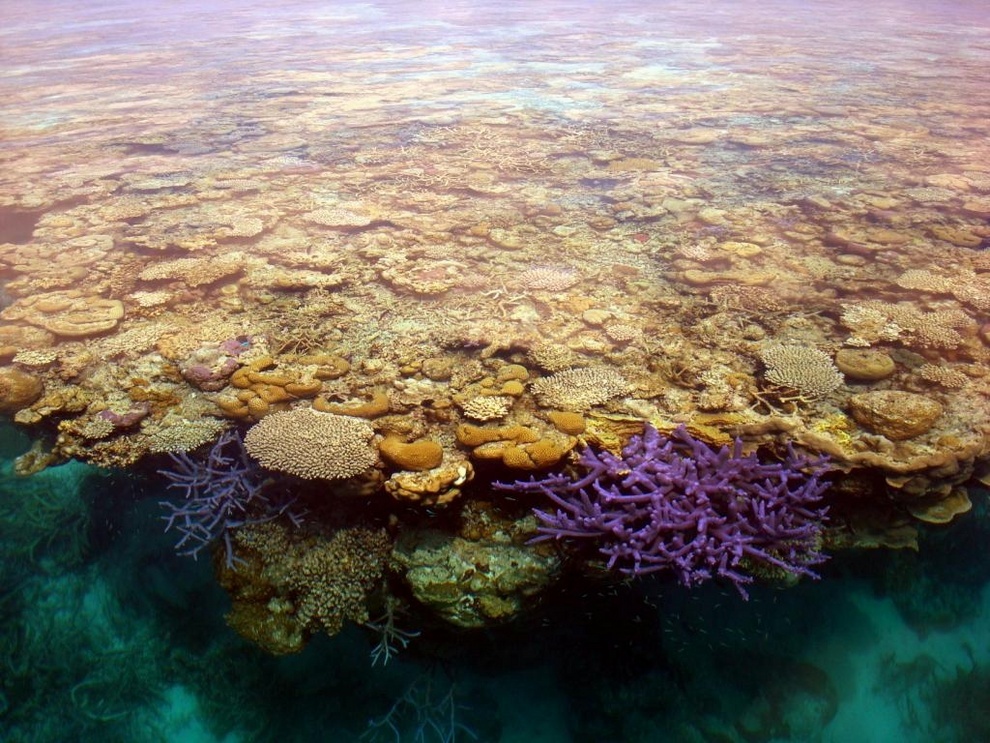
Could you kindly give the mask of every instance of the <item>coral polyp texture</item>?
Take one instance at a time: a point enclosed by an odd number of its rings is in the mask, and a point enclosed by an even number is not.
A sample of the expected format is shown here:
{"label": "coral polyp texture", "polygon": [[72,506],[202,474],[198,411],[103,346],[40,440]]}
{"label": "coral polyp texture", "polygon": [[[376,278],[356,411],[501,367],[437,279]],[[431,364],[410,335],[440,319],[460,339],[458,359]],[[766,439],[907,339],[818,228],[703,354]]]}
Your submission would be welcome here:
{"label": "coral polyp texture", "polygon": [[391,543],[384,530],[355,525],[334,529],[315,523],[301,529],[290,529],[277,522],[252,524],[236,532],[233,543],[245,562],[236,569],[225,565],[218,570],[220,582],[231,596],[232,605],[226,621],[240,634],[275,655],[301,651],[310,636],[317,632],[335,635],[348,621],[360,624],[369,621],[368,603],[370,595],[381,588]]}
{"label": "coral polyp texture", "polygon": [[368,422],[356,418],[317,411],[309,408],[299,408],[268,415],[248,431],[244,439],[247,452],[266,468],[308,479],[345,479],[361,474],[374,465],[377,460],[377,451],[373,444],[374,430]]}
{"label": "coral polyp texture", "polygon": [[607,367],[593,367],[560,371],[550,376],[536,380],[532,386],[533,391],[545,406],[574,411],[583,411],[626,393],[629,389],[629,384],[619,372]]}
{"label": "coral polyp texture", "polygon": [[716,577],[730,580],[745,598],[744,585],[752,582],[754,573],[779,573],[817,577],[810,567],[826,559],[819,551],[827,509],[821,503],[827,485],[820,479],[826,468],[825,460],[800,457],[791,447],[784,462],[761,463],[755,453],[743,455],[741,440],[716,450],[691,436],[683,425],[666,437],[649,425],[641,436],[634,436],[619,457],[607,451],[586,447],[579,458],[580,475],[555,474],[544,478],[497,485],[501,489],[547,496],[557,510],[534,509],[540,523],[538,540],[593,540],[611,568],[632,575],[669,572],[682,584],[690,587]]}

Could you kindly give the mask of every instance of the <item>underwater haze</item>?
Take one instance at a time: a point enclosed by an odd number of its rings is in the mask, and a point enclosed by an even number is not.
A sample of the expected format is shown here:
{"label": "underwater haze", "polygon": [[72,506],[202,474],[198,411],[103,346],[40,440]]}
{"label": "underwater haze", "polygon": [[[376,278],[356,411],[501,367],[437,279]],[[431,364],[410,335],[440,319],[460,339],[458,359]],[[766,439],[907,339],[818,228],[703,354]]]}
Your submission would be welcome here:
{"label": "underwater haze", "polygon": [[336,2],[5,0],[0,25],[0,741],[7,743],[342,743],[976,743],[990,740],[990,20],[984,2],[810,0]]}

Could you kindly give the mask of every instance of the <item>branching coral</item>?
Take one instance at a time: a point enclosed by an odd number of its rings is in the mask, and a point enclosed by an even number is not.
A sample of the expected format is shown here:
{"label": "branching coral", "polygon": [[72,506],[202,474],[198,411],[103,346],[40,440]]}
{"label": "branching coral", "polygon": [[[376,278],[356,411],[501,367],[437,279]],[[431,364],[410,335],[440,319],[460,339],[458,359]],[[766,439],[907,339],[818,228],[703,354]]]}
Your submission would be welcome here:
{"label": "branching coral", "polygon": [[809,400],[824,397],[833,391],[843,383],[844,378],[828,355],[815,348],[777,343],[769,343],[760,350],[760,357],[766,366],[765,377],[767,381],[780,387],[792,390]]}
{"label": "branching coral", "polygon": [[280,489],[278,497],[270,497],[262,492],[265,481],[264,471],[248,457],[239,434],[226,431],[217,441],[204,459],[196,459],[185,453],[171,454],[175,469],[158,471],[170,481],[169,487],[184,490],[184,500],[178,504],[163,500],[160,504],[168,510],[166,531],[175,528],[181,535],[176,546],[179,554],[197,557],[201,550],[218,539],[222,539],[226,550],[226,564],[232,569],[241,560],[234,555],[231,531],[245,525],[267,522],[285,513],[295,524],[299,522],[299,515],[292,510],[294,498],[286,497]]}
{"label": "branching coral", "polygon": [[628,393],[630,385],[625,378],[612,367],[596,367],[572,369],[558,372],[548,377],[537,379],[532,386],[533,391],[544,406],[571,411],[583,411],[606,402],[613,398]]}
{"label": "branching coral", "polygon": [[352,525],[331,530],[316,522],[291,530],[277,522],[250,525],[237,531],[234,541],[246,564],[235,572],[227,566],[218,566],[220,582],[231,595],[232,608],[227,621],[237,632],[275,654],[293,653],[302,649],[311,635],[320,631],[333,635],[341,631],[346,622],[367,623],[369,598],[382,589],[385,567],[392,543],[383,529]]}
{"label": "branching coral", "polygon": [[620,456],[586,447],[579,460],[584,474],[575,478],[562,474],[495,486],[504,489],[545,495],[557,506],[556,512],[534,510],[540,524],[537,541],[551,539],[593,539],[600,543],[599,551],[608,558],[608,566],[632,575],[671,571],[684,586],[692,586],[715,577],[728,578],[745,598],[744,584],[752,583],[754,568],[774,568],[788,573],[818,577],[807,567],[825,560],[818,550],[826,509],[819,504],[826,485],[820,481],[825,460],[809,460],[790,449],[784,463],[762,464],[754,454],[742,455],[742,441],[716,451],[692,437],[682,425],[667,438],[648,425],[643,435],[633,437]]}

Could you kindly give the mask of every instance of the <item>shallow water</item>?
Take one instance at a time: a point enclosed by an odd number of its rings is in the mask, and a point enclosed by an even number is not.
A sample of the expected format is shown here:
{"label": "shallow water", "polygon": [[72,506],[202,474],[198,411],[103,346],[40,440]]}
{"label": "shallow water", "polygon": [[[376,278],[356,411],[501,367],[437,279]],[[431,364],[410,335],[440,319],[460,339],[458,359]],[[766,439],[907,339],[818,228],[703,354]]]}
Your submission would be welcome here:
{"label": "shallow water", "polygon": [[[990,664],[987,494],[973,477],[986,469],[990,412],[990,131],[988,22],[979,3],[834,2],[534,4],[526,3],[115,3],[24,2],[5,10],[0,42],[0,408],[19,425],[4,428],[0,490],[0,738],[12,741],[658,741],[990,741]],[[286,485],[322,536],[348,518],[400,540],[432,528],[465,537],[493,521],[517,544],[529,503],[494,496],[487,485],[559,466],[583,444],[614,447],[645,420],[667,431],[680,421],[717,446],[740,434],[760,456],[780,458],[787,440],[832,458],[823,580],[750,587],[750,602],[719,581],[689,590],[662,575],[628,581],[591,569],[547,569],[540,600],[516,596],[504,624],[477,608],[453,618],[488,617],[486,629],[453,626],[440,607],[415,601],[399,567],[366,600],[399,597],[408,646],[386,665],[370,663],[377,630],[354,620],[331,638],[318,631],[300,653],[273,658],[225,625],[236,577],[201,552],[197,561],[175,554],[175,533],[162,534],[168,453],[197,450],[231,425],[242,430],[276,412],[307,406],[371,421],[378,437],[434,442],[444,459],[412,477],[412,454],[389,454],[357,485]],[[907,433],[868,406],[863,395],[894,390],[935,411]],[[874,379],[835,360],[857,348],[878,352],[893,370]],[[521,425],[529,438],[483,440],[482,430]],[[579,434],[550,415],[551,408],[581,417]],[[568,369],[587,369],[592,383],[560,381]],[[14,463],[37,440],[45,454]]]}

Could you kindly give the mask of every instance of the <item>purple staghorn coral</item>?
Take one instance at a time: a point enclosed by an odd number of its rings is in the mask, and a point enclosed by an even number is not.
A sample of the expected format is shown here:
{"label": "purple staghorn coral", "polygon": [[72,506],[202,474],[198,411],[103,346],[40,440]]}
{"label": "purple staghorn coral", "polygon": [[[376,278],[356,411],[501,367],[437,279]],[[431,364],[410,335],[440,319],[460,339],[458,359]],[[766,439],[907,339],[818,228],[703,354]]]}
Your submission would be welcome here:
{"label": "purple staghorn coral", "polygon": [[648,424],[642,436],[634,436],[619,456],[585,447],[578,462],[585,473],[575,479],[563,474],[506,484],[495,483],[500,489],[543,494],[558,506],[555,512],[534,509],[541,533],[534,541],[553,539],[594,539],[600,541],[600,552],[608,558],[608,566],[634,576],[667,570],[687,587],[718,577],[729,579],[746,599],[744,584],[752,583],[751,569],[760,565],[775,567],[788,573],[819,577],[807,567],[827,559],[818,550],[827,509],[820,502],[827,485],[820,481],[827,460],[801,457],[789,445],[786,460],[765,465],[753,454],[743,455],[741,439],[716,451],[690,435],[682,425],[665,437]]}
{"label": "purple staghorn coral", "polygon": [[262,493],[267,474],[247,455],[240,433],[228,431],[222,434],[204,458],[196,459],[185,453],[169,454],[176,468],[158,471],[169,481],[169,486],[184,490],[184,499],[179,505],[166,500],[160,503],[171,512],[163,518],[167,521],[166,532],[175,527],[181,535],[176,547],[179,554],[197,557],[200,551],[218,539],[223,539],[228,567],[233,569],[240,560],[233,553],[231,530],[245,525],[266,522],[284,514],[295,524],[300,524],[300,515],[291,511],[295,498],[273,499]]}

